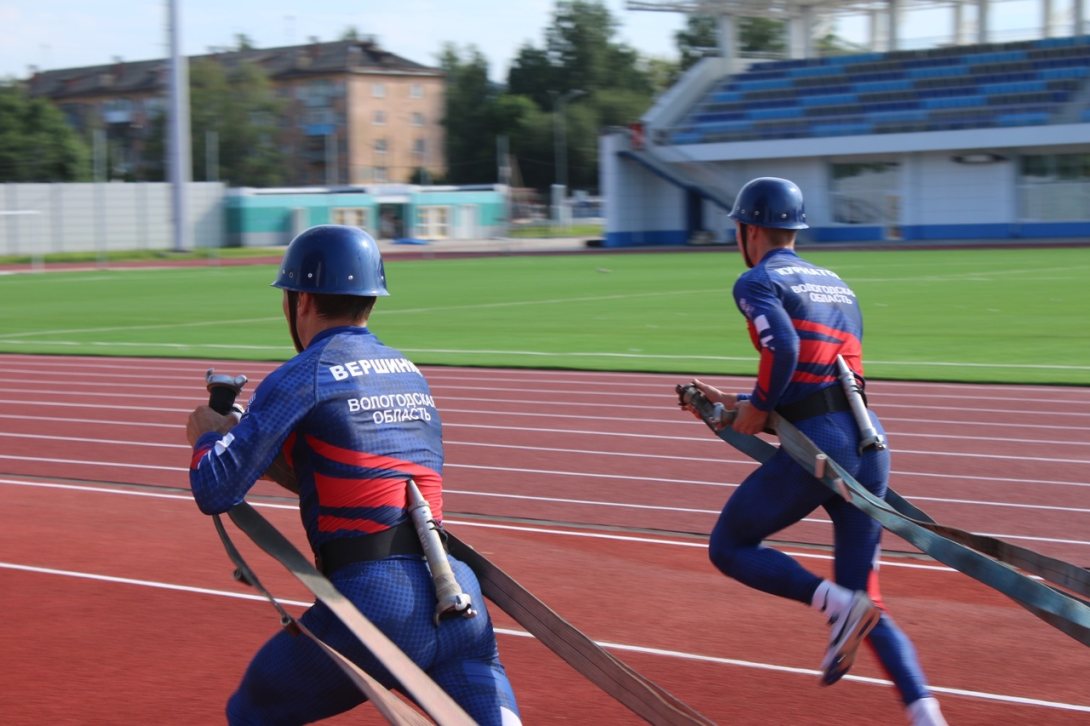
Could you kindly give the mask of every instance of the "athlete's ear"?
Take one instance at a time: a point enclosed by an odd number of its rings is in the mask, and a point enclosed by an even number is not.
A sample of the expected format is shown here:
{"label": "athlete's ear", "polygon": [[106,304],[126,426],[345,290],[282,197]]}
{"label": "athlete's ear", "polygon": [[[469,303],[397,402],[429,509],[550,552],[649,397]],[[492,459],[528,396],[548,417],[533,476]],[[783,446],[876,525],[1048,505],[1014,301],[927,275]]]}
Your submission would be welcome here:
{"label": "athlete's ear", "polygon": [[304,292],[299,292],[297,296],[297,314],[301,315],[304,314],[314,312],[316,302],[312,293]]}

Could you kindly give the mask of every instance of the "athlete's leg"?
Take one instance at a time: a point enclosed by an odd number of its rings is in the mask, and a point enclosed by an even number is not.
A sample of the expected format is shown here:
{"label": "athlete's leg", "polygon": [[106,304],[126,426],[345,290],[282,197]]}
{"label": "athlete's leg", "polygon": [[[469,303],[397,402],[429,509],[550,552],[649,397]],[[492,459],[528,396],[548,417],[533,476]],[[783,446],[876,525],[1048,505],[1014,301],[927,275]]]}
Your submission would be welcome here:
{"label": "athlete's leg", "polygon": [[709,545],[709,558],[720,571],[746,585],[762,591],[808,604],[821,578],[809,571],[791,557],[761,543],[769,536],[799,521],[830,497],[831,493],[790,458],[782,449],[746,478],[728,500],[711,534]]}
{"label": "athlete's leg", "polygon": [[[325,718],[349,709],[365,700],[358,689],[329,657],[306,637],[281,632],[269,641],[254,658],[238,690],[229,700],[228,711],[230,723],[303,723]],[[352,564],[335,573],[331,582],[373,623],[422,668],[430,667],[436,648],[435,628],[431,618],[435,603],[432,586],[424,562],[418,559],[393,558],[385,560]],[[388,688],[397,685],[392,677],[327,607],[317,603],[302,616],[301,622],[320,639],[349,658]]]}
{"label": "athlete's leg", "polygon": [[238,689],[228,701],[227,714],[229,724],[235,725],[299,724],[325,718],[350,709],[366,699],[326,654],[307,637],[281,631],[262,647],[251,662]]}
{"label": "athlete's leg", "polygon": [[[930,695],[915,649],[909,639],[886,612],[879,589],[877,560],[882,530],[877,521],[837,496],[824,505],[834,525],[834,566],[836,583],[853,590],[866,590],[872,601],[882,609],[881,617],[869,636],[868,641],[896,686],[904,703],[908,704]],[[878,496],[884,496],[887,486],[889,467],[889,452],[870,451],[863,455],[852,473],[863,486]]]}
{"label": "athlete's leg", "polygon": [[476,723],[486,726],[515,726],[521,723],[518,706],[505,670],[501,662],[489,613],[475,574],[465,563],[451,557],[450,562],[457,581],[471,598],[478,613],[474,618],[450,617],[440,621],[438,646],[434,665],[427,673],[466,710]]}

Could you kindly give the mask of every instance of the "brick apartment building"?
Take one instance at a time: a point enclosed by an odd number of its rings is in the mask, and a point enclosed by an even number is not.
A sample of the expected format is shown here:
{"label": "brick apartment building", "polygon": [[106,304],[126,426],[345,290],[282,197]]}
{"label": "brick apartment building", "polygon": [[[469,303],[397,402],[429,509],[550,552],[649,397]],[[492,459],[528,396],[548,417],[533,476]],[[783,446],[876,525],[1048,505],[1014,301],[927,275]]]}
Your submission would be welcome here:
{"label": "brick apartment building", "polygon": [[[268,76],[279,98],[285,102],[280,128],[287,166],[285,185],[351,185],[384,182],[408,182],[415,169],[426,169],[433,178],[445,174],[442,119],[445,89],[443,72],[384,51],[373,40],[342,40],[268,49],[243,49],[189,57],[190,64],[208,58],[230,68],[246,61],[259,65]],[[30,95],[49,98],[60,107],[72,125],[90,138],[91,129],[105,129],[114,168],[124,175],[140,178],[141,154],[155,115],[166,112],[169,73],[168,60],[125,62],[119,60],[107,65],[36,72],[26,83]]]}

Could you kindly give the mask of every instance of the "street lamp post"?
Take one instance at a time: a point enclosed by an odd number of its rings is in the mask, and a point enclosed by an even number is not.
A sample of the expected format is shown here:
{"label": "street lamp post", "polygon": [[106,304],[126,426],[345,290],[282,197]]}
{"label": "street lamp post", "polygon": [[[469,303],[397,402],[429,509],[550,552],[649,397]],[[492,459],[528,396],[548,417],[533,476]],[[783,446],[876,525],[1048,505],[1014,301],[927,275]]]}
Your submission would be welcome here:
{"label": "street lamp post", "polygon": [[555,105],[555,133],[554,131],[557,181],[563,189],[566,196],[567,182],[567,153],[566,130],[566,109],[568,102],[584,95],[585,91],[578,89],[573,89],[561,95],[556,92],[551,93],[556,100]]}
{"label": "street lamp post", "polygon": [[556,188],[559,198],[555,200],[557,221],[560,221],[562,206],[567,197],[567,165],[568,157],[566,137],[566,110],[568,102],[584,95],[585,91],[578,89],[574,89],[562,94],[555,91],[550,93],[555,100],[554,117],[554,151],[556,170]]}

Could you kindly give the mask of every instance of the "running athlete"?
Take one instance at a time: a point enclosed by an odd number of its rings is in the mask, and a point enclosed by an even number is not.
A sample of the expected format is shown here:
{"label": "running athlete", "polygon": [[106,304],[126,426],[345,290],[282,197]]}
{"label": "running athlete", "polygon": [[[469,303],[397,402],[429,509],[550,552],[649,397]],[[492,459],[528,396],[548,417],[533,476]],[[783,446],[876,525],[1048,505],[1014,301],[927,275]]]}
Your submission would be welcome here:
{"label": "running athlete", "polygon": [[[195,500],[204,514],[223,513],[239,502],[262,475],[276,480],[299,494],[301,519],[321,570],[345,596],[445,690],[478,724],[521,724],[516,702],[498,653],[493,627],[475,574],[460,560],[448,558],[457,580],[479,614],[472,618],[455,616],[433,621],[436,604],[434,587],[407,509],[406,481],[411,477],[429,504],[435,520],[441,521],[443,453],[440,416],[422,372],[398,351],[382,344],[366,326],[376,297],[388,295],[381,254],[372,236],[353,226],[321,225],[304,231],[290,243],[273,286],[283,290],[283,310],[298,354],[262,380],[241,419],[223,416],[202,405],[190,414],[186,431],[193,449],[190,479]],[[230,724],[300,724],[333,716],[363,702],[363,695],[334,662],[309,639],[280,631],[258,651],[226,707]],[[350,658],[389,688],[398,684],[322,603],[315,603],[301,618],[303,625]]]}
{"label": "running athlete", "polygon": [[[804,260],[793,250],[798,229],[808,229],[801,190],[789,180],[767,177],[750,180],[740,191],[729,216],[735,221],[738,245],[747,268],[734,285],[733,294],[760,357],[756,384],[751,393],[730,394],[699,381],[693,381],[709,400],[737,412],[732,427],[742,435],[762,432],[773,409],[793,423],[876,496],[885,497],[891,457],[887,448],[859,451],[860,434],[837,376],[836,356],[841,354],[862,384],[862,317],[854,291],[833,272]],[[822,685],[832,685],[849,670],[862,639],[868,639],[899,691],[912,725],[945,724],[937,701],[929,691],[912,643],[885,611],[878,592],[877,567],[881,528],[875,520],[833,493],[782,450],[746,478],[728,500],[710,536],[709,557],[718,570],[752,588],[807,604],[824,614],[831,627],[830,640],[822,665]],[[819,506],[826,510],[834,527],[834,582],[812,573],[791,557],[761,541],[799,521]],[[876,431],[883,432],[876,415],[867,411]]]}

